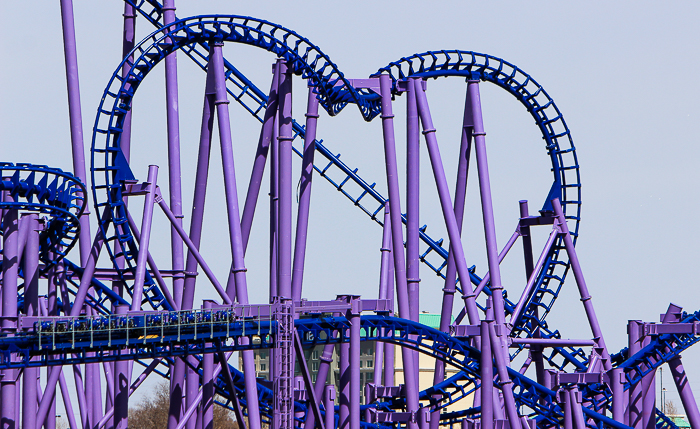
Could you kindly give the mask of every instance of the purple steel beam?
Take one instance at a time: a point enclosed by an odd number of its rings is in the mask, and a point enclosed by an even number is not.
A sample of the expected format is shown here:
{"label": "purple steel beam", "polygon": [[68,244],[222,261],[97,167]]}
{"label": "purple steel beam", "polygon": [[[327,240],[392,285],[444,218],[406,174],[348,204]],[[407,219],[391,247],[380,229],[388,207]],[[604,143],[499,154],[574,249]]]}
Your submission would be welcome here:
{"label": "purple steel beam", "polygon": [[[361,375],[360,370],[360,349],[361,345],[360,340],[360,311],[349,310],[348,313],[348,318],[350,325],[349,359],[350,367],[350,408],[349,429],[360,429],[360,408],[361,394],[360,379]],[[355,300],[359,299],[359,295],[351,298]]]}
{"label": "purple steel beam", "polygon": [[418,82],[414,82],[418,108],[428,151],[444,218],[450,241],[450,249],[454,256],[456,268],[466,299],[467,312],[470,324],[478,324],[480,319],[478,313],[465,257],[459,229],[456,218],[438,145],[425,91]]}
{"label": "purple steel beam", "polygon": [[551,248],[559,235],[559,231],[555,228],[551,232],[540,256],[528,279],[527,283],[516,305],[511,317],[511,323],[514,323],[521,315],[525,308],[525,306],[529,301],[535,287],[538,273],[541,271],[546,261]]}
{"label": "purple steel beam", "polygon": [[573,429],[573,412],[572,399],[569,390],[562,390],[561,395],[563,400],[564,416],[564,429]]}
{"label": "purple steel beam", "polygon": [[513,395],[512,384],[507,371],[508,365],[506,361],[506,355],[500,351],[503,341],[496,334],[494,323],[489,323],[489,334],[491,342],[492,353],[495,359],[499,377],[499,382],[505,405],[506,413],[511,429],[521,429],[521,423]]}
{"label": "purple steel beam", "polygon": [[149,245],[157,183],[158,165],[150,165],[148,171],[148,178],[149,190],[145,197],[144,210],[142,222],[140,242],[136,268],[131,307],[132,312],[141,310],[141,306],[147,261],[149,253]]}
{"label": "purple steel beam", "polygon": [[231,304],[233,301],[228,295],[214,275],[212,271],[206,263],[194,244],[183,229],[174,221],[176,220],[175,216],[160,195],[157,195],[155,201],[159,205],[166,216],[171,223],[171,225],[175,225],[176,230],[187,246],[190,253],[191,252],[208,278],[222,298],[226,304]]}
{"label": "purple steel beam", "polygon": [[[269,275],[269,303],[273,303],[278,294],[278,271],[279,267],[278,250],[278,227],[279,205],[279,142],[277,138],[278,130],[277,124],[279,120],[276,116],[271,143],[270,158],[270,210],[269,259],[270,272]],[[274,361],[274,350],[270,350],[270,362]],[[271,379],[274,377],[274,369],[271,365],[270,371]],[[275,64],[275,71],[279,74],[279,65]]]}
{"label": "purple steel beam", "polygon": [[[221,146],[221,152],[224,169],[224,180],[233,265],[234,279],[235,285],[227,284],[227,293],[231,299],[234,292],[240,304],[249,304],[244,259],[244,252],[241,231],[232,143],[226,86],[222,50],[222,43],[213,43],[210,53],[210,67],[214,67],[214,78],[216,94],[216,106]],[[250,429],[260,429],[260,415],[257,397],[257,386],[253,350],[242,351],[243,360],[246,396],[248,407]],[[223,361],[221,365],[227,365]]]}
{"label": "purple steel beam", "polygon": [[620,368],[616,368],[609,371],[610,377],[610,387],[613,395],[612,410],[612,415],[613,419],[624,424],[625,418],[625,413],[624,409],[625,407],[624,398],[625,394],[624,389],[624,371]]}
{"label": "purple steel beam", "polygon": [[[310,407],[320,429],[324,429],[324,421],[320,412],[320,403],[319,401],[320,397],[316,395],[315,389],[311,377],[304,354],[301,342],[297,331],[294,336],[295,345],[294,343],[294,349],[307,394],[310,403]],[[315,428],[311,425],[307,425],[306,428]]]}
{"label": "purple steel beam", "polygon": [[[76,421],[70,396],[64,374],[61,371],[59,378],[59,384],[69,425],[70,428],[78,428]],[[22,418],[27,418],[28,414],[24,414]],[[37,389],[41,390],[40,389],[39,383],[37,383]],[[41,400],[38,400],[37,403],[41,403]],[[35,426],[32,428],[36,428],[36,424]],[[39,381],[37,378],[37,382]],[[35,419],[35,415],[33,418]]]}
{"label": "purple steel beam", "polygon": [[494,407],[493,396],[494,392],[493,385],[493,354],[491,348],[489,324],[493,322],[485,320],[481,322],[481,341],[480,374],[481,382],[480,391],[481,413],[481,427],[485,429],[488,428],[493,428]]}
{"label": "purple steel beam", "polygon": [[[201,405],[202,425],[203,429],[213,429],[213,418],[214,396],[215,392],[213,375],[214,369],[214,353],[207,353],[203,355],[202,384],[202,398]],[[214,303],[212,300],[205,300],[203,304],[205,309],[211,309]],[[206,345],[211,346],[211,342]]]}
{"label": "purple steel beam", "polygon": [[[471,112],[470,105],[466,97],[464,111],[455,190],[454,211],[458,229],[461,237],[464,214],[472,137],[471,132]],[[457,272],[453,253],[450,247],[443,291],[443,297],[441,309],[440,331],[448,333],[450,327],[456,289]],[[445,365],[443,361],[436,359],[433,383],[437,384],[444,381]],[[430,429],[438,429],[440,411],[435,411],[432,415],[430,421]]]}
{"label": "purple steel beam", "polygon": [[[74,173],[83,183],[87,183],[84,149],[82,120],[80,98],[79,78],[73,9],[72,0],[60,0],[61,9],[66,77],[67,86],[73,167]],[[79,220],[80,225],[79,246],[81,266],[85,266],[88,262],[91,236],[90,232],[89,211],[85,210]],[[88,195],[81,195],[88,207]]]}
{"label": "purple steel beam", "polygon": [[[321,355],[319,368],[317,372],[317,378],[314,387],[314,391],[317,398],[319,398],[323,395],[329,370],[333,359],[332,358],[334,350],[334,344],[326,344]],[[305,425],[308,428],[313,428],[315,425],[315,416],[312,414],[307,414],[307,419]],[[325,428],[330,428],[327,424]],[[269,359],[273,359],[272,355]]]}
{"label": "purple steel beam", "polygon": [[583,413],[581,406],[581,397],[580,393],[575,385],[566,390],[569,396],[569,401],[573,416],[574,426],[575,429],[586,429],[586,425]]}
{"label": "purple steel beam", "polygon": [[700,427],[700,413],[687,377],[681,361],[681,356],[676,356],[667,363],[669,367],[679,394],[682,404],[692,428],[696,428]]}
{"label": "purple steel beam", "polygon": [[[379,290],[379,299],[387,299],[390,291],[394,292],[389,286],[390,281],[389,274],[389,267],[391,255],[391,228],[389,210],[389,205],[387,201],[385,208],[383,227],[382,245],[380,250],[381,254]],[[375,342],[374,369],[373,379],[379,384],[382,379],[382,368],[384,364],[384,343],[380,342]],[[391,295],[393,299],[393,293]]]}
{"label": "purple steel beam", "polygon": [[[5,336],[14,334],[16,330],[17,312],[17,297],[18,275],[18,248],[19,228],[18,211],[13,209],[7,209],[4,215],[2,226],[3,234],[2,295],[2,320],[0,325]],[[2,422],[2,427],[13,428],[17,427],[16,402],[16,369],[6,369],[1,372],[0,386]]]}
{"label": "purple steel beam", "polygon": [[600,326],[593,305],[590,294],[587,287],[576,251],[567,225],[565,216],[558,198],[551,201],[555,214],[558,218],[559,222],[559,226],[562,230],[563,238],[567,253],[570,259],[571,266],[579,291],[588,320],[594,337],[598,343],[598,347],[602,348],[603,365],[606,371],[612,369],[612,364]]}
{"label": "purple steel beam", "polygon": [[[408,320],[418,321],[420,309],[419,304],[420,263],[419,258],[419,215],[420,193],[420,128],[416,102],[416,89],[410,82],[407,93],[407,123],[406,194],[406,268],[409,308]],[[416,361],[415,365],[418,365],[418,352],[410,351]],[[419,80],[411,77],[410,81]]]}
{"label": "purple steel beam", "polygon": [[339,395],[338,399],[339,407],[338,416],[339,414],[338,427],[340,429],[350,429],[350,379],[351,375],[350,366],[350,345],[348,342],[344,342],[339,345]]}
{"label": "purple steel beam", "polygon": [[[656,399],[655,392],[656,380],[655,375],[656,371],[654,370],[642,377],[642,402],[643,408],[642,423],[643,429],[655,429],[656,425]],[[642,347],[645,347],[651,343],[651,336],[645,336]]]}
{"label": "purple steel beam", "polygon": [[[114,381],[114,419],[115,429],[126,429],[128,426],[128,403],[130,382],[129,361],[115,360]],[[116,307],[116,314],[127,314],[130,308],[124,304]]]}
{"label": "purple steel beam", "polygon": [[[629,421],[625,423],[636,429],[642,429],[642,410],[643,406],[642,399],[642,382],[638,382],[629,389],[629,403],[628,407]],[[632,356],[641,350],[642,346],[641,329],[641,321],[630,320],[628,323],[628,355]]]}
{"label": "purple steel beam", "polygon": [[[160,363],[162,359],[156,357],[135,381],[131,385],[128,393],[130,397],[147,377]],[[111,421],[114,415],[114,406],[106,411],[104,415],[100,421],[96,425],[94,429],[99,429],[105,425],[109,421]],[[71,428],[78,426],[71,425]]]}
{"label": "purple steel beam", "polygon": [[280,75],[278,90],[279,104],[279,133],[278,137],[279,145],[279,184],[278,247],[278,297],[292,298],[291,271],[292,245],[292,141],[293,137],[292,122],[292,71],[285,61],[279,61]]}
{"label": "purple steel beam", "polygon": [[[403,245],[403,237],[401,221],[401,209],[396,154],[391,93],[392,83],[389,75],[383,74],[379,76],[382,111],[381,115],[385,156],[385,161],[389,198],[392,208],[390,212],[392,239],[392,244],[398,304],[400,315],[404,316],[410,314],[408,299],[406,273]],[[419,407],[417,369],[410,354],[405,353],[406,348],[402,354],[404,377],[407,393],[407,412],[417,412]],[[412,422],[408,424],[411,429],[416,429],[416,424]]]}
{"label": "purple steel beam", "polygon": [[[39,227],[37,214],[30,214],[22,217],[21,221],[21,225],[27,232],[26,242],[24,254],[24,263],[23,267],[25,288],[24,303],[24,313],[28,316],[35,316],[39,315],[39,299],[38,295],[39,281],[38,261],[39,251]],[[23,369],[22,412],[22,427],[25,429],[36,429],[37,391],[37,379],[39,376],[39,369],[27,367]]]}
{"label": "purple steel beam", "polygon": [[[174,51],[165,57],[166,112],[168,151],[168,162],[169,184],[170,206],[180,226],[182,226],[183,213],[182,206],[180,143],[179,114],[177,63],[177,52]],[[171,233],[172,269],[181,273],[173,278],[173,288],[176,296],[182,296],[184,285],[184,261],[183,244],[174,227],[171,227]],[[163,0],[163,19],[166,26],[176,20],[175,11],[175,0]]]}
{"label": "purple steel beam", "polygon": [[[479,81],[469,80],[468,84],[469,90],[468,92],[473,116],[473,132],[481,201],[488,263],[494,308],[495,321],[499,325],[503,325],[505,321],[504,302],[502,292],[503,288],[501,280],[492,201],[485,138],[480,98]],[[501,348],[495,348],[493,354],[498,354]],[[460,277],[465,278],[460,272]]]}
{"label": "purple steel beam", "polygon": [[326,385],[324,391],[324,398],[325,420],[325,429],[334,429],[335,425],[334,411],[335,391],[335,385]]}
{"label": "purple steel beam", "polygon": [[[147,262],[157,282],[169,304],[176,310],[180,310],[179,304],[175,302],[175,301],[167,287],[166,283],[159,270],[149,250],[148,253]],[[129,226],[134,237],[137,243],[140,243],[141,238],[141,234],[132,217],[129,210],[125,209]],[[110,362],[105,362],[106,366]]]}
{"label": "purple steel beam", "polygon": [[[214,97],[213,68],[209,67],[207,71],[200,135],[198,157],[189,236],[194,246],[199,250],[201,239],[201,234],[204,216],[210,157],[213,125]],[[186,273],[196,273],[198,263],[193,253],[188,251],[185,270],[186,274],[181,302],[180,309],[189,309],[193,307],[196,282],[196,275]]]}
{"label": "purple steel beam", "polygon": [[277,96],[279,76],[278,67],[273,66],[273,77],[268,97],[267,105],[264,117],[259,140],[243,210],[241,220],[241,225],[244,244],[244,249],[246,249],[248,243],[255,210],[259,196],[265,165],[274,134],[276,116],[278,108],[278,98]]}
{"label": "purple steel beam", "polygon": [[[312,183],[316,133],[317,128],[319,100],[310,85],[308,92],[305,134],[300,187],[296,230],[291,285],[292,294],[294,302],[301,301],[306,247],[309,218],[310,203]],[[286,107],[286,101],[283,106]]]}

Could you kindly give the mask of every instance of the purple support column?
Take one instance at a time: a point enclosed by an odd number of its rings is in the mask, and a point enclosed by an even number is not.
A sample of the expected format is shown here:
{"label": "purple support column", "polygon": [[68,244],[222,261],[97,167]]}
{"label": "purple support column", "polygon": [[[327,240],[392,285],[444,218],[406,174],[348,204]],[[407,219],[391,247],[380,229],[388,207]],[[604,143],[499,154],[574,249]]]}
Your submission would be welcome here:
{"label": "purple support column", "polygon": [[[382,111],[381,115],[385,155],[386,172],[391,209],[390,213],[395,274],[399,311],[402,318],[410,314],[408,299],[405,263],[403,248],[403,237],[401,221],[401,208],[396,155],[391,95],[392,83],[389,75],[383,74],[379,77]],[[407,388],[407,411],[416,413],[419,407],[418,394],[418,382],[415,364],[410,353],[402,353],[404,377]],[[416,429],[416,423],[409,423],[410,429]]]}
{"label": "purple support column", "polygon": [[623,379],[624,375],[624,371],[620,368],[616,368],[609,371],[610,379],[610,386],[613,396],[612,409],[613,419],[621,423],[624,423],[625,412],[624,411],[625,406],[624,401],[624,383]]}
{"label": "purple support column", "polygon": [[[642,429],[642,410],[643,406],[642,397],[642,384],[640,380],[639,382],[629,388],[629,403],[628,407],[629,421],[625,423],[636,429]],[[641,350],[642,339],[641,332],[642,324],[640,321],[630,320],[628,323],[628,354],[630,357],[637,353]]]}
{"label": "purple support column", "polygon": [[[179,113],[177,63],[176,50],[165,57],[166,108],[168,147],[168,162],[170,206],[177,219],[179,225],[182,226],[182,205],[180,146]],[[184,285],[184,261],[183,244],[175,229],[171,227],[172,267],[176,273],[173,279],[173,287],[175,296],[181,296]],[[175,21],[175,0],[163,0],[163,19],[166,26]]]}
{"label": "purple support column", "polygon": [[[309,216],[311,191],[316,132],[317,126],[319,101],[313,91],[313,87],[309,87],[308,94],[304,147],[300,188],[294,251],[293,269],[291,282],[292,296],[295,302],[301,300],[307,236]],[[287,105],[285,101],[284,105],[285,109]],[[291,149],[291,140],[289,144]]]}
{"label": "purple support column", "polygon": [[[213,429],[213,418],[214,396],[215,392],[214,387],[214,380],[213,376],[214,368],[214,354],[208,353],[203,355],[202,390],[201,412],[202,418],[202,425],[203,429]],[[211,309],[214,303],[212,300],[204,300],[204,309]],[[209,342],[208,346],[212,346]]]}
{"label": "purple support column", "polygon": [[[326,344],[320,357],[320,364],[316,376],[316,381],[314,385],[314,391],[317,398],[321,398],[323,394],[330,367],[333,360],[332,358],[335,346],[332,344]],[[307,417],[305,425],[306,428],[313,428],[315,425],[315,417],[313,413],[307,413]],[[269,356],[272,362],[273,356]],[[333,394],[335,398],[335,390]],[[325,429],[329,428],[327,425]]]}
{"label": "purple support column", "polygon": [[508,365],[506,361],[506,356],[498,349],[502,347],[503,341],[496,334],[494,325],[489,323],[489,334],[491,342],[492,352],[495,359],[499,377],[499,382],[503,396],[507,416],[511,429],[521,429],[521,423],[513,395],[512,384],[507,371]]}
{"label": "purple support column", "polygon": [[668,362],[669,367],[675,383],[684,409],[692,428],[700,428],[700,413],[687,377],[681,361],[681,356],[676,356]]}
{"label": "purple support column", "polygon": [[[349,349],[350,355],[349,359],[350,369],[350,419],[349,429],[360,429],[360,401],[361,403],[360,372],[360,315],[359,311],[349,310],[348,317],[350,324],[350,340]],[[355,296],[352,300],[358,300],[360,296]]]}
{"label": "purple support column", "polygon": [[277,95],[279,78],[279,68],[273,65],[273,77],[268,97],[267,105],[251,175],[241,220],[241,224],[244,246],[246,250],[250,234],[250,231],[262,181],[263,174],[270,146],[274,140],[275,128],[275,123],[278,107],[278,99]]}
{"label": "purple support column", "polygon": [[[391,228],[389,210],[389,203],[387,202],[385,206],[382,243],[381,250],[380,278],[379,285],[379,299],[387,299],[390,293],[393,299],[393,290],[389,286],[390,281],[389,274],[389,269],[391,254]],[[376,384],[381,384],[382,376],[382,369],[384,362],[384,343],[378,341],[375,343],[374,366],[374,378]]]}
{"label": "purple support column", "polygon": [[572,399],[569,390],[563,389],[559,392],[562,397],[563,401],[564,415],[564,429],[573,429],[573,416]]}
{"label": "purple support column", "polygon": [[[505,323],[504,303],[502,293],[503,287],[501,281],[498,253],[489,175],[485,139],[485,134],[481,109],[479,85],[479,81],[469,80],[468,85],[469,89],[468,93],[473,116],[473,131],[482,209],[488,262],[494,308],[495,322],[501,326]],[[500,347],[493,351],[498,354]]]}
{"label": "purple support column", "polygon": [[[270,155],[270,236],[269,234],[270,243],[269,264],[270,268],[269,287],[269,302],[273,304],[274,298],[278,296],[278,271],[279,267],[278,248],[279,184],[279,142],[277,138],[277,126],[273,127]],[[270,362],[273,362],[274,350],[270,350]],[[274,376],[274,372],[271,366],[270,371],[271,380]],[[275,70],[279,73],[279,67],[275,63]],[[275,119],[275,126],[279,120]]]}
{"label": "purple support column", "polygon": [[467,298],[466,303],[469,320],[471,324],[477,324],[479,320],[478,312],[475,301],[467,265],[461,240],[460,233],[450,195],[438,145],[425,91],[420,86],[420,82],[414,82],[417,96],[418,109],[428,150],[432,168],[449,237],[451,253],[453,253],[457,272],[464,292]]}
{"label": "purple support column", "polygon": [[[18,262],[18,211],[13,209],[7,209],[2,223],[3,233],[2,296],[2,320],[1,324],[2,332],[8,335],[13,335],[16,329],[17,317],[17,308]],[[17,428],[16,403],[16,369],[4,369],[0,381],[1,408],[2,427],[12,429]]]}
{"label": "purple support column", "polygon": [[[31,214],[22,217],[23,227],[26,227],[28,233],[24,253],[24,264],[23,268],[25,283],[24,307],[26,316],[39,316],[38,302],[39,274],[38,270],[39,242],[39,227],[37,214]],[[36,417],[37,403],[36,399],[37,391],[37,379],[39,375],[38,368],[25,367],[23,371],[22,410],[22,425],[23,429],[36,429]]]}
{"label": "purple support column", "polygon": [[572,411],[575,429],[586,429],[585,419],[583,413],[581,406],[581,396],[576,386],[573,386],[568,389],[568,393],[570,401],[570,406]]}
{"label": "purple support column", "polygon": [[279,263],[278,282],[278,297],[292,298],[291,279],[292,233],[292,140],[293,136],[292,123],[292,71],[284,61],[279,61],[277,65],[280,69],[279,94],[279,134],[278,138],[279,144],[279,198],[278,257]]}
{"label": "purple support column", "polygon": [[[214,68],[216,95],[217,116],[219,128],[223,166],[229,230],[231,245],[235,285],[231,288],[227,284],[227,291],[230,298],[234,292],[240,304],[249,304],[246,277],[246,270],[244,262],[244,253],[241,232],[233,153],[227,95],[226,91],[222,50],[222,44],[216,42],[210,52],[210,67]],[[245,383],[245,389],[249,415],[250,429],[260,429],[260,415],[257,396],[257,386],[253,350],[242,351]]]}
{"label": "purple support column", "polygon": [[[642,427],[645,429],[655,429],[656,425],[656,415],[655,374],[655,369],[642,378],[642,400],[643,406]],[[651,341],[651,337],[645,336],[642,347],[646,347]]]}
{"label": "purple support column", "polygon": [[[406,228],[406,270],[409,306],[409,314],[407,318],[417,322],[419,318],[420,308],[420,300],[419,285],[420,281],[419,240],[419,214],[420,192],[420,145],[419,122],[417,110],[415,89],[413,84],[409,84],[407,94],[407,149],[406,172],[406,215],[407,219]],[[405,350],[404,353],[410,354],[414,360],[415,369],[419,369],[419,352],[412,350]],[[418,79],[412,78],[410,80],[414,82]]]}
{"label": "purple support column", "polygon": [[609,370],[613,367],[610,358],[598,320],[592,302],[590,293],[589,293],[577,255],[559,199],[554,199],[552,203],[555,214],[558,218],[559,226],[562,230],[565,247],[571,262],[571,266],[579,291],[584,308],[594,337],[598,343],[598,347],[603,349],[602,353],[604,369]]}
{"label": "purple support column", "polygon": [[[125,360],[119,360],[115,362],[114,379],[114,386],[115,390],[113,395],[114,399],[114,419],[115,429],[126,429],[128,426],[128,403],[130,382],[129,378],[129,362]],[[127,314],[129,309],[127,305],[121,305],[116,308],[118,314]]]}
{"label": "purple support column", "polygon": [[[471,109],[467,98],[465,105],[458,163],[454,203],[454,211],[458,229],[461,236],[464,213],[472,136],[471,135]],[[446,270],[441,311],[440,328],[442,332],[449,332],[453,307],[454,295],[456,291],[456,266],[452,249],[450,248]],[[433,383],[436,384],[444,380],[444,373],[445,363],[436,358]],[[439,425],[439,412],[434,412],[430,421],[431,429],[437,429]]]}
{"label": "purple support column", "polygon": [[484,429],[489,429],[493,428],[493,395],[494,391],[493,386],[493,361],[489,331],[490,333],[489,324],[493,322],[485,320],[481,322],[481,343],[480,372],[481,384],[480,388],[481,406],[481,427]]}
{"label": "purple support column", "polygon": [[[74,175],[80,179],[83,183],[87,183],[86,176],[80,97],[79,79],[73,10],[72,0],[60,0],[61,8],[66,76],[68,99],[72,154]],[[81,266],[85,267],[90,249],[90,235],[89,211],[85,210],[79,220],[80,224],[79,246]],[[87,195],[80,195],[85,199],[86,207],[90,207],[87,201]]]}
{"label": "purple support column", "polygon": [[335,412],[334,407],[335,393],[335,387],[332,385],[327,385],[324,389],[324,397],[325,419],[325,429],[335,429]]}
{"label": "purple support column", "polygon": [[145,197],[143,218],[142,221],[140,243],[134,282],[131,309],[133,311],[140,311],[145,277],[150,238],[157,182],[158,166],[150,164],[148,174],[149,190]]}
{"label": "purple support column", "polygon": [[339,415],[338,426],[339,429],[350,429],[350,380],[351,376],[350,363],[350,346],[349,342],[342,342],[339,346],[339,408],[338,417]]}

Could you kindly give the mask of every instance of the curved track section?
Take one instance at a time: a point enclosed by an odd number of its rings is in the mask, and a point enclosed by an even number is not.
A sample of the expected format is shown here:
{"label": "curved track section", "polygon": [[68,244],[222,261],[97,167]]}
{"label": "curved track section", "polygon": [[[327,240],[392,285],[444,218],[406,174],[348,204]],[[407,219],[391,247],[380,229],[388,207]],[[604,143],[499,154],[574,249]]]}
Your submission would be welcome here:
{"label": "curved track section", "polygon": [[85,201],[83,197],[86,193],[85,186],[73,175],[58,169],[40,165],[24,164],[0,163],[0,190],[9,192],[9,200],[0,201],[0,209],[15,209],[21,212],[30,212],[46,215],[48,222],[40,237],[40,260],[45,264],[45,270],[62,260],[70,251],[76,243],[80,229],[79,220],[85,209]]}

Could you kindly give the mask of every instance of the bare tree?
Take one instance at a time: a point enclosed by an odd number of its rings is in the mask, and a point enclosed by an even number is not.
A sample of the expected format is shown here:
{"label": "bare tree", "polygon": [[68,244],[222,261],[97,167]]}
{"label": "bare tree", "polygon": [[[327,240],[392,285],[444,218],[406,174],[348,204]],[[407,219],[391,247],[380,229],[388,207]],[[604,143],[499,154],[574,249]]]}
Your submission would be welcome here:
{"label": "bare tree", "polygon": [[676,406],[674,402],[670,400],[666,400],[664,404],[664,410],[666,415],[669,416],[675,416],[679,414]]}
{"label": "bare tree", "polygon": [[[167,382],[161,382],[155,389],[152,395],[144,399],[133,407],[129,409],[129,427],[132,429],[161,429],[167,427],[168,414],[170,398],[169,390],[169,386]],[[214,405],[214,429],[238,429],[238,424],[234,419],[232,413],[227,409],[218,405]]]}

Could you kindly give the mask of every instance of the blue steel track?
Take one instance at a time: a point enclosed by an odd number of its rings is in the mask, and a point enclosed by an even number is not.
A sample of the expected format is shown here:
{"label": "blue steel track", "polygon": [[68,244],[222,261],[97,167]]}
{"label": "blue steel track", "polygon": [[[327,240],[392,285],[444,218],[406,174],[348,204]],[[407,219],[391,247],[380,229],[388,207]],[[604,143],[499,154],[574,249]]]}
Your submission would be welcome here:
{"label": "blue steel track", "polygon": [[[157,30],[136,47],[130,73],[124,80],[120,76],[121,65],[114,74],[101,101],[95,124],[92,146],[92,164],[93,194],[101,231],[107,239],[107,248],[113,261],[121,254],[115,251],[114,242],[120,242],[126,262],[126,268],[115,267],[127,285],[125,274],[134,270],[138,247],[128,227],[122,203],[122,180],[134,178],[119,148],[124,117],[130,109],[136,91],[149,72],[170,52],[181,50],[204,69],[208,56],[208,44],[214,41],[242,43],[265,49],[289,62],[297,74],[308,80],[316,90],[321,104],[330,115],[336,115],[348,104],[355,104],[365,120],[370,121],[380,113],[377,95],[355,89],[330,59],[308,40],[278,25],[248,17],[228,16],[191,17],[175,23],[167,31]],[[523,104],[533,117],[543,136],[546,151],[552,163],[553,184],[545,200],[559,196],[573,225],[572,234],[577,239],[581,204],[579,168],[572,139],[563,117],[551,98],[535,80],[512,64],[491,56],[465,51],[434,51],[403,58],[378,70],[391,75],[394,82],[411,77],[433,78],[455,76],[492,83],[505,90]],[[41,259],[48,267],[62,259],[75,244],[79,228],[77,220],[84,210],[85,186],[68,173],[42,166],[0,164],[0,170],[13,172],[11,178],[2,180],[2,190],[9,190],[16,202],[0,203],[0,207],[47,214],[50,220],[41,241]],[[163,332],[158,341],[166,341],[168,346],[158,347],[146,332],[141,343],[125,343],[118,328],[108,347],[93,338],[89,342],[79,334],[79,341],[63,339],[51,345],[51,354],[39,347],[32,333],[0,339],[3,358],[0,367],[36,365],[27,361],[9,361],[9,352],[19,350],[22,357],[40,356],[39,365],[65,364],[66,360],[51,360],[50,355],[75,354],[76,363],[121,358],[128,359],[167,358],[206,351],[205,334],[198,339],[180,333],[177,342]],[[478,369],[479,352],[463,341],[413,322],[384,316],[363,316],[362,322],[365,334],[361,339],[393,342],[433,356],[459,368],[457,376],[420,394],[423,399],[434,401],[434,394],[440,392],[444,401],[452,403],[455,391],[461,391],[463,397],[473,389]],[[554,247],[538,279],[537,290],[522,317],[514,323],[512,336],[531,336],[536,325],[534,308],[539,308],[540,325],[544,327],[544,336],[558,338],[558,332],[547,329],[544,320],[558,295],[568,270],[568,262],[559,242]],[[329,163],[314,165],[317,171],[376,222],[386,200],[378,191],[318,140],[315,148]],[[631,369],[626,388],[644,374],[698,341],[695,336],[668,335],[655,338],[650,345],[630,358],[624,350],[614,357],[616,366]],[[540,419],[557,426],[562,416],[558,405],[542,406],[540,399],[544,396],[553,398],[554,393],[512,370],[518,404],[536,411]],[[228,94],[261,121],[268,97],[227,62]],[[342,318],[301,319],[296,326],[307,346],[324,341],[343,341],[343,337],[328,334],[340,332],[348,323]],[[420,259],[439,275],[443,275],[447,251],[440,240],[433,239],[421,230],[421,238],[426,248]],[[547,359],[560,370],[570,364],[579,369],[586,367],[586,357],[580,349],[557,349]],[[106,301],[125,302],[97,280],[92,281],[99,295],[89,303],[101,314],[108,314]],[[144,300],[155,310],[172,310],[154,281],[148,277]],[[162,9],[155,1],[135,2],[136,10],[160,27]],[[132,354],[88,356],[87,352],[118,347],[130,344]],[[262,412],[270,413],[271,390],[258,385]],[[347,178],[337,183],[326,174],[330,168],[340,170]],[[362,191],[358,197],[342,188],[349,181],[356,183]],[[228,327],[226,338],[244,335],[242,331]],[[304,128],[294,122],[295,137],[304,138]],[[257,327],[274,336],[274,323]],[[662,414],[656,426],[673,427]],[[79,277],[80,268],[66,260],[65,264]],[[230,395],[220,379],[216,388],[226,396]],[[242,385],[242,375],[233,369],[235,383]],[[599,420],[603,417],[585,407],[588,416]],[[376,203],[370,208],[361,201],[368,196]],[[439,256],[440,263],[431,263],[428,257],[431,253]],[[226,347],[219,337],[219,348],[242,350],[240,346]],[[685,315],[684,321],[697,321],[700,315]],[[270,346],[265,340],[249,347]],[[554,357],[564,356],[564,363],[556,364]],[[473,274],[472,283],[479,283],[481,279]],[[610,400],[602,387],[603,400]],[[592,406],[599,410],[602,405],[599,401]],[[505,308],[512,309],[514,303],[508,302]],[[304,410],[305,405],[298,403],[296,408]],[[392,332],[383,337],[379,332]]]}

